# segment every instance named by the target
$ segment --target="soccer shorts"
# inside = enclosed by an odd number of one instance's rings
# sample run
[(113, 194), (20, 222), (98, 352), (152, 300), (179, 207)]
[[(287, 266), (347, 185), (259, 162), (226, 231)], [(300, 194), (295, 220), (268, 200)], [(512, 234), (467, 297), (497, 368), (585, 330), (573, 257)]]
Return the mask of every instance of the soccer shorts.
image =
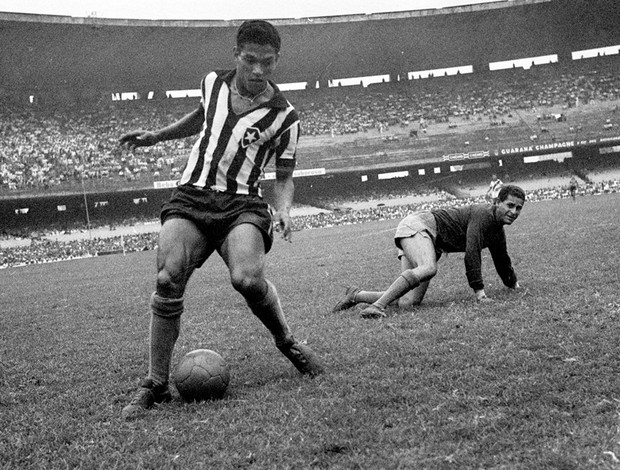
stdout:
[(216, 248), (220, 247), (232, 229), (237, 226), (246, 223), (254, 224), (262, 234), (266, 253), (270, 251), (274, 240), (272, 209), (262, 198), (255, 196), (233, 194), (188, 186), (178, 186), (173, 192), (169, 201), (163, 204), (160, 214), (161, 224), (171, 218), (182, 218), (194, 222), (198, 228)]
[[(434, 246), (436, 244), (437, 234), (437, 225), (433, 214), (429, 211), (422, 211), (418, 212), (415, 212), (407, 216), (398, 224), (394, 238), (395, 243), (398, 249), (398, 258), (400, 259), (404, 254), (401, 248), (400, 240), (403, 238), (409, 238), (419, 234), (431, 240)], [(441, 255), (441, 253), (436, 250), (438, 260)]]

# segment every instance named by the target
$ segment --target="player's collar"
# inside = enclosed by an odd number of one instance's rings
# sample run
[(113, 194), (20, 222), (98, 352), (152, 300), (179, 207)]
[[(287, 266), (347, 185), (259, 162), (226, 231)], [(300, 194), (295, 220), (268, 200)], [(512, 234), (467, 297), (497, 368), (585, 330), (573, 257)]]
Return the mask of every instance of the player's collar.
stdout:
[[(274, 94), (271, 99), (262, 105), (267, 105), (273, 108), (282, 109), (286, 109), (288, 106), (288, 102), (278, 87), (273, 81), (269, 81), (274, 90)], [(224, 70), (216, 71), (217, 75), (230, 87), (236, 71), (234, 69), (230, 70)]]

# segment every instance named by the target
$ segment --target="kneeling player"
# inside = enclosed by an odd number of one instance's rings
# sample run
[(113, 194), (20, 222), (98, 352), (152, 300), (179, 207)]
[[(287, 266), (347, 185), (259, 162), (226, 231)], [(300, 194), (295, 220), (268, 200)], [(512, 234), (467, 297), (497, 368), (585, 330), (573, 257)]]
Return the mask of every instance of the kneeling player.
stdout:
[(428, 288), (430, 280), (437, 274), (437, 262), (443, 252), (464, 252), (466, 273), (469, 284), (474, 291), (478, 301), (487, 301), (481, 273), (481, 251), (485, 248), (489, 249), (496, 269), (504, 284), (510, 288), (518, 288), (519, 284), (507, 251), (504, 225), (510, 225), (517, 219), (522, 209), (526, 198), (525, 193), (520, 187), (513, 185), (506, 185), (501, 188), (496, 201), (492, 204), (475, 204), (467, 206), (441, 209), (413, 213), (403, 219), (398, 226), (395, 235), (395, 243), (399, 250), (399, 258), (401, 262), (401, 275), (384, 291), (366, 291), (354, 286), (348, 287), (344, 296), (333, 309), (334, 312), (348, 309), (359, 303), (370, 303), (360, 314), (365, 318), (380, 318), (386, 316), (385, 307), (396, 300), (400, 308), (409, 308), (421, 303)]

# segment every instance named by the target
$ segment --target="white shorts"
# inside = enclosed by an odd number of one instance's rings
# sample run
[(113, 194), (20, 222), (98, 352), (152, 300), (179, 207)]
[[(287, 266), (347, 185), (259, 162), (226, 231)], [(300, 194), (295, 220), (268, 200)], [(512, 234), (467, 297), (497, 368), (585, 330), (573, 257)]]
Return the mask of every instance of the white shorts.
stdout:
[(435, 246), (437, 235), (437, 225), (433, 214), (429, 211), (422, 211), (420, 212), (415, 212), (403, 218), (397, 227), (394, 237), (394, 241), (398, 249), (398, 259), (404, 254), (401, 248), (400, 240), (403, 238), (409, 238), (419, 234), (428, 238), (433, 242)]

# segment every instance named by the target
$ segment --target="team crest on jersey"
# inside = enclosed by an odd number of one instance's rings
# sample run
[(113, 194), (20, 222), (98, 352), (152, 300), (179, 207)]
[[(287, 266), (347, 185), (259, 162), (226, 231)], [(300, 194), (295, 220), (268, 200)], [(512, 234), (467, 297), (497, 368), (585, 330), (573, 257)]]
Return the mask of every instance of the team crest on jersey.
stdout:
[(248, 147), (255, 142), (260, 139), (260, 130), (255, 127), (248, 127), (245, 131), (241, 144), (244, 149)]

